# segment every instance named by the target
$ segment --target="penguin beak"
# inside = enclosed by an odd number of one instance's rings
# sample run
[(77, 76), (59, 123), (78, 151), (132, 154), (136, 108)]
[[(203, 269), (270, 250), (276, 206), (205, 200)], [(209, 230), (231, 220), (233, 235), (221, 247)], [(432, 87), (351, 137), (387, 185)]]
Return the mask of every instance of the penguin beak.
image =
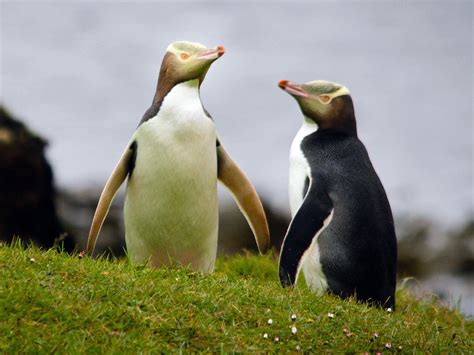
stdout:
[(278, 82), (278, 86), (285, 91), (293, 96), (308, 97), (309, 97), (309, 95), (302, 87), (302, 86), (287, 80), (281, 80)]
[(217, 59), (223, 55), (224, 55), (225, 51), (225, 50), (224, 46), (220, 45), (213, 49), (208, 49), (201, 52), (197, 54), (196, 58), (198, 59), (209, 60), (213, 60)]

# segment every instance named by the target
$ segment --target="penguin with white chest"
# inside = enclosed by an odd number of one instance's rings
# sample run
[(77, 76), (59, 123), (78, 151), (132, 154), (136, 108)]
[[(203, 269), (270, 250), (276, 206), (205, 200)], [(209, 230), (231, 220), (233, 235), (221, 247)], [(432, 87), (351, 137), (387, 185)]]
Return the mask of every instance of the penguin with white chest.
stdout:
[(348, 89), (340, 85), (323, 81), (315, 81), (300, 85), (282, 79), (278, 85), (296, 99), (304, 115), (304, 121), (291, 146), (289, 190), (292, 219), (282, 245), (279, 264), (279, 276), (283, 287), (294, 285), (301, 269), (310, 289), (319, 292), (326, 291), (344, 297), (354, 296), (359, 300), (386, 307), (395, 307), (397, 245), (391, 208), (383, 187), (372, 165), (365, 147), (358, 138), (353, 104)]
[(149, 261), (152, 266), (171, 265), (189, 266), (194, 271), (212, 272), (216, 258), (218, 226), (217, 180), (221, 181), (232, 193), (253, 231), (260, 251), (264, 254), (269, 246), (269, 231), (264, 211), (257, 193), (249, 180), (227, 153), (219, 141), (213, 121), (201, 103), (199, 89), (210, 65), (225, 53), (222, 45), (212, 50), (198, 43), (186, 42), (174, 42), (169, 46), (162, 62), (156, 91), (152, 104), (143, 117), (106, 185), (101, 195), (92, 223), (86, 251), (92, 253), (101, 227), (114, 196), (124, 180), (128, 177), (124, 208), (125, 235), (127, 250), (132, 262), (139, 263)]

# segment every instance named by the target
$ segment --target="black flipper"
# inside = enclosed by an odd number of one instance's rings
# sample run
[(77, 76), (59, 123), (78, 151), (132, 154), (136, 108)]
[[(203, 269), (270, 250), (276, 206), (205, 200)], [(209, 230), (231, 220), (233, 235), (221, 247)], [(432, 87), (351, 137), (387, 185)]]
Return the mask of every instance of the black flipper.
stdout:
[(291, 222), (283, 242), (280, 255), (279, 268), (279, 273), (280, 281), (283, 287), (292, 286), (296, 283), (297, 276), (302, 257), (309, 248), (316, 234), (325, 227), (325, 223), (331, 212), (333, 205), (328, 195), (323, 182), (318, 178), (316, 182), (310, 181), (308, 192), (302, 204)]

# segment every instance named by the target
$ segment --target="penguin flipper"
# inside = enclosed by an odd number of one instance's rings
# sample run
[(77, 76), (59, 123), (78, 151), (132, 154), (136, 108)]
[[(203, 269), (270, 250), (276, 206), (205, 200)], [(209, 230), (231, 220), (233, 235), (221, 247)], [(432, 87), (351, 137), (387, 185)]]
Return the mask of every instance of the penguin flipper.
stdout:
[(136, 143), (133, 143), (127, 147), (106, 183), (106, 184), (102, 192), (94, 215), (89, 234), (86, 251), (87, 255), (91, 255), (95, 247), (96, 241), (100, 232), (103, 223), (108, 213), (111, 204), (118, 190), (133, 167), (133, 160), (135, 156)]
[(318, 234), (322, 232), (329, 222), (333, 206), (332, 202), (327, 193), (323, 183), (318, 178), (318, 183), (313, 184), (311, 179), (308, 191), (302, 204), (290, 224), (282, 245), (279, 262), (279, 276), (282, 287), (293, 286), (296, 282), (302, 260), (305, 253), (310, 247), (313, 240)]
[(229, 189), (237, 203), (240, 210), (245, 217), (255, 237), (259, 251), (263, 254), (267, 252), (270, 244), (270, 237), (268, 225), (265, 213), (259, 197), (254, 187), (245, 174), (225, 150), (219, 142), (217, 144), (218, 170), (218, 179)]

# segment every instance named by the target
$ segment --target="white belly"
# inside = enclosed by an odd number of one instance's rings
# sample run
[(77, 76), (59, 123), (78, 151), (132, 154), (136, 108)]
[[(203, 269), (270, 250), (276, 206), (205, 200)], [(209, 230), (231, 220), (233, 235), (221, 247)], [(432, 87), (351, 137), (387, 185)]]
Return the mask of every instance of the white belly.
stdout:
[(310, 167), (301, 149), (301, 141), (308, 135), (315, 132), (317, 129), (316, 123), (306, 118), (305, 118), (302, 126), (294, 138), (290, 149), (289, 170), (289, 196), (291, 216), (294, 217), (302, 203), (304, 198), (303, 193), (306, 179), (311, 175)]
[(218, 224), (216, 132), (212, 120), (205, 115), (198, 94), (197, 87), (184, 83), (174, 88), (165, 99), (157, 117), (145, 122), (137, 129), (134, 138), (137, 143), (137, 156), (134, 170), (128, 183), (124, 209), (127, 250), (133, 262), (144, 262), (149, 259), (153, 266), (177, 264), (190, 267), (195, 270), (209, 272), (213, 270), (216, 256)]
[(306, 159), (301, 151), (300, 146), (301, 141), (297, 135), (293, 141), (290, 151), (290, 161), (289, 166), (290, 170), (289, 175), (289, 196), (291, 216), (294, 217), (302, 203), (304, 198), (303, 194), (305, 182), (310, 173), (310, 169)]
[[(291, 146), (290, 154), (289, 189), (289, 195), (291, 216), (294, 217), (304, 201), (304, 190), (306, 179), (311, 176), (311, 170), (308, 162), (301, 149), (301, 143), (304, 138), (318, 129), (317, 125), (311, 120), (305, 117), (304, 122), (294, 139)], [(305, 253), (302, 258), (301, 264), (301, 268), (304, 274), (306, 283), (311, 290), (315, 292), (321, 292), (327, 289), (327, 282), (321, 268), (319, 248), (317, 242), (317, 238), (330, 221), (329, 217), (325, 222), (324, 226), (314, 237), (310, 247)], [(311, 181), (312, 185), (318, 181)]]
[(320, 260), (320, 256), (319, 247), (317, 241), (319, 236), (329, 224), (331, 222), (333, 215), (333, 209), (329, 216), (325, 220), (322, 227), (316, 234), (312, 242), (310, 247), (307, 251), (303, 257), (302, 264), (302, 268), (305, 278), (305, 280), (309, 288), (314, 292), (320, 293), (325, 291), (328, 287), (327, 280), (322, 270), (322, 266)]

